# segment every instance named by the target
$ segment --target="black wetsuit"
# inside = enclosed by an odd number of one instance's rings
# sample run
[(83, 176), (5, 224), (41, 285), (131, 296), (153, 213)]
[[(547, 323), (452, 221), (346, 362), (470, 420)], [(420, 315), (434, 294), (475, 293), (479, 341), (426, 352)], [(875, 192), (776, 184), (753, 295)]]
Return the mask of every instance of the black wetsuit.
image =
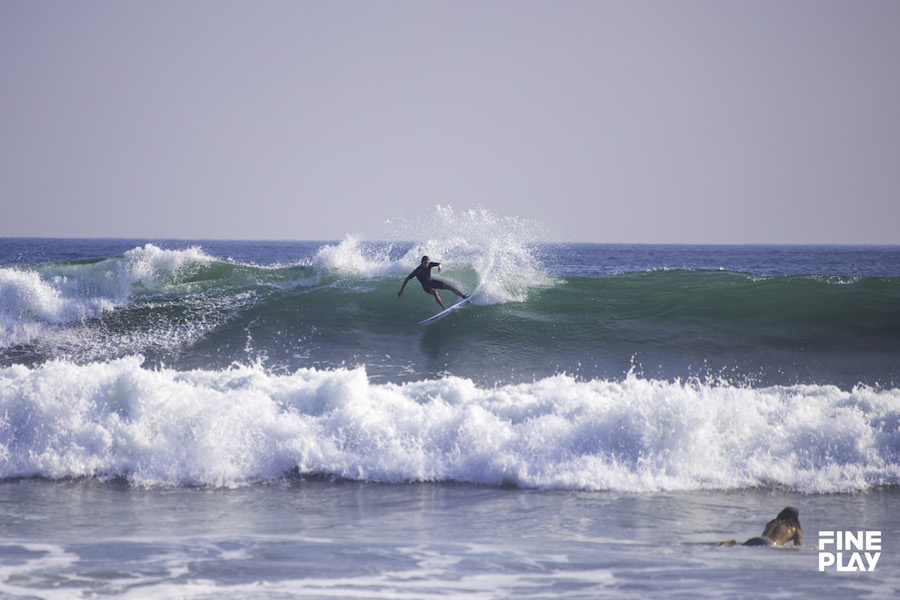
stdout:
[(427, 267), (421, 265), (414, 270), (411, 275), (417, 278), (425, 291), (429, 294), (432, 289), (446, 289), (444, 282), (431, 278), (431, 269), (439, 265), (441, 263), (434, 262), (430, 262)]

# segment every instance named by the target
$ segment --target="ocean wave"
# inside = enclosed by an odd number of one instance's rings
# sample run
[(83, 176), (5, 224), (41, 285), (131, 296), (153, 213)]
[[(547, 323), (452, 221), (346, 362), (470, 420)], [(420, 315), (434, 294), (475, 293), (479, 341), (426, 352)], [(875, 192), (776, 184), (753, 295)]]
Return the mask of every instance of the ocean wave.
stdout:
[(481, 304), (524, 300), (530, 288), (545, 286), (550, 281), (530, 247), (499, 227), (476, 236), (471, 233), (467, 238), (453, 236), (416, 243), (363, 242), (351, 235), (336, 244), (324, 244), (311, 256), (285, 264), (267, 265), (249, 264), (208, 254), (198, 245), (182, 249), (163, 249), (150, 243), (130, 249), (119, 256), (70, 261), (0, 267), (0, 347), (28, 342), (37, 324), (67, 324), (99, 317), (110, 311), (127, 306), (135, 300), (159, 295), (188, 296), (206, 293), (220, 293), (254, 286), (291, 288), (333, 284), (338, 281), (366, 281), (390, 278), (400, 280), (417, 266), (422, 255), (427, 254), (444, 263), (442, 278), (470, 290), (482, 284)]
[(41, 335), (58, 332), (58, 327), (95, 318), (128, 304), (136, 294), (148, 294), (161, 292), (188, 278), (202, 266), (215, 260), (196, 247), (185, 250), (165, 250), (149, 244), (130, 250), (120, 257), (93, 260), (42, 264), (29, 267), (0, 267), (0, 348), (28, 343)]
[(363, 369), (305, 370), (276, 375), (257, 365), (215, 370), (181, 371), (145, 368), (139, 356), (80, 365), (58, 359), (33, 368), (17, 365), (0, 369), (0, 478), (125, 478), (137, 486), (173, 485), (238, 486), (300, 474), (392, 483), (453, 481), (495, 486), (512, 485), (531, 488), (630, 491), (733, 489), (776, 485), (807, 493), (846, 492), (900, 484), (900, 390), (860, 386), (848, 392), (826, 385), (739, 387), (726, 384), (649, 380), (632, 374), (620, 381), (586, 380), (560, 375), (528, 383), (482, 388), (465, 378), (449, 377), (398, 384), (374, 384)]
[(382, 244), (367, 244), (362, 242), (355, 236), (350, 235), (336, 245), (325, 245), (318, 250), (313, 258), (308, 261), (307, 265), (318, 272), (323, 272), (336, 276), (348, 276), (360, 278), (380, 277), (392, 274), (399, 274), (403, 269), (392, 256), (393, 246)]
[(439, 277), (474, 295), (471, 306), (427, 329), (415, 325), (435, 312), (436, 304), (413, 283), (401, 300), (396, 297), (401, 282), (420, 258), (424, 244), (363, 243), (350, 237), (337, 244), (309, 245), (297, 260), (281, 254), (279, 264), (261, 265), (212, 256), (198, 246), (168, 251), (152, 245), (137, 246), (116, 257), (0, 268), (0, 365), (35, 364), (56, 358), (83, 364), (142, 354), (152, 366), (220, 369), (234, 362), (265, 361), (268, 368), (284, 373), (302, 367), (333, 368), (345, 365), (366, 365), (371, 375), (395, 382), (452, 373), (486, 384), (527, 381), (565, 371), (589, 378), (620, 378), (632, 363), (648, 377), (665, 378), (730, 374), (733, 382), (761, 384), (832, 383), (846, 390), (857, 383), (897, 385), (897, 338), (900, 333), (900, 278), (858, 276), (835, 283), (829, 278), (786, 275), (762, 277), (727, 271), (672, 270), (589, 276), (548, 274), (515, 242), (449, 239), (433, 253), (446, 267)]

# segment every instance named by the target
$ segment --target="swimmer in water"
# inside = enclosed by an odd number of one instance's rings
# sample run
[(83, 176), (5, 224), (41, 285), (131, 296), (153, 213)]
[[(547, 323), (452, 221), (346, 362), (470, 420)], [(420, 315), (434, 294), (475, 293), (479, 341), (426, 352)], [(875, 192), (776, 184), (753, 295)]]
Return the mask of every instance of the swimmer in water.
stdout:
[[(799, 512), (797, 508), (789, 506), (785, 508), (772, 520), (767, 523), (761, 536), (750, 539), (743, 543), (744, 546), (782, 546), (791, 541), (798, 547), (802, 542), (802, 530), (799, 520)], [(735, 540), (730, 540), (719, 544), (721, 546), (735, 546), (739, 543)]]
[(438, 289), (445, 289), (454, 293), (464, 299), (468, 297), (453, 286), (449, 284), (439, 280), (431, 278), (431, 269), (437, 267), (439, 273), (441, 263), (437, 262), (431, 262), (428, 256), (423, 256), (420, 264), (404, 281), (398, 294), (398, 297), (402, 297), (404, 289), (407, 283), (414, 277), (418, 278), (424, 291), (434, 296), (435, 299), (442, 309), (447, 309), (437, 292)]

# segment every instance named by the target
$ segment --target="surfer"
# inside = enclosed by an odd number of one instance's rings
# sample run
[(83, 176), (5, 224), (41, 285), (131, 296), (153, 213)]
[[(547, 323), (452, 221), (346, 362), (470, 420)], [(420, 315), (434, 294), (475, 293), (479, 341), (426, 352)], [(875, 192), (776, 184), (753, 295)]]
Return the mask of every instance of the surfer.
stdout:
[(440, 262), (431, 262), (428, 256), (423, 256), (420, 265), (411, 273), (405, 278), (397, 297), (402, 297), (405, 286), (413, 277), (417, 278), (421, 284), (424, 291), (434, 296), (435, 299), (442, 309), (447, 309), (437, 292), (438, 289), (444, 289), (452, 292), (464, 299), (468, 297), (453, 286), (445, 282), (431, 278), (431, 269), (437, 267), (439, 272), (441, 271)]
[[(772, 520), (767, 523), (761, 536), (750, 539), (743, 543), (744, 546), (782, 546), (792, 540), (798, 547), (802, 542), (802, 530), (799, 520), (799, 512), (797, 508), (789, 506), (785, 508)], [(718, 544), (722, 546), (737, 546), (737, 540), (731, 540)]]

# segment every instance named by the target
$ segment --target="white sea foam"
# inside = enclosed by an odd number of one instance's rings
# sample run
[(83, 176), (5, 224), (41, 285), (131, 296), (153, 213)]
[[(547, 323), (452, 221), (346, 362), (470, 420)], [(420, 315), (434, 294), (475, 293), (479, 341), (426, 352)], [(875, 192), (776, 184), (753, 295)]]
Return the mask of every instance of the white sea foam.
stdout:
[(145, 369), (137, 357), (80, 366), (59, 360), (34, 368), (16, 366), (0, 369), (0, 477), (126, 477), (135, 485), (173, 484), (234, 486), (281, 477), (290, 472), (383, 482), (454, 481), (542, 488), (635, 491), (717, 489), (780, 485), (805, 492), (836, 492), (900, 484), (900, 391), (861, 388), (846, 392), (830, 386), (802, 386), (755, 389), (718, 385), (671, 383), (630, 376), (622, 381), (581, 381), (562, 375), (522, 384), (483, 389), (466, 379), (455, 378), (400, 384), (371, 384), (363, 369), (324, 371), (303, 369), (289, 375), (274, 375), (257, 366), (184, 372)]
[(355, 236), (349, 235), (337, 245), (326, 245), (319, 249), (311, 261), (310, 266), (318, 270), (335, 274), (341, 276), (364, 277), (368, 278), (389, 275), (399, 272), (397, 264), (388, 257), (391, 249), (363, 243)]
[(27, 343), (57, 326), (97, 317), (108, 311), (127, 305), (135, 293), (148, 293), (159, 292), (171, 287), (194, 269), (213, 260), (197, 248), (182, 250), (164, 250), (148, 244), (128, 251), (121, 257), (111, 258), (91, 263), (51, 263), (27, 269), (17, 268), (0, 268), (0, 348)]

